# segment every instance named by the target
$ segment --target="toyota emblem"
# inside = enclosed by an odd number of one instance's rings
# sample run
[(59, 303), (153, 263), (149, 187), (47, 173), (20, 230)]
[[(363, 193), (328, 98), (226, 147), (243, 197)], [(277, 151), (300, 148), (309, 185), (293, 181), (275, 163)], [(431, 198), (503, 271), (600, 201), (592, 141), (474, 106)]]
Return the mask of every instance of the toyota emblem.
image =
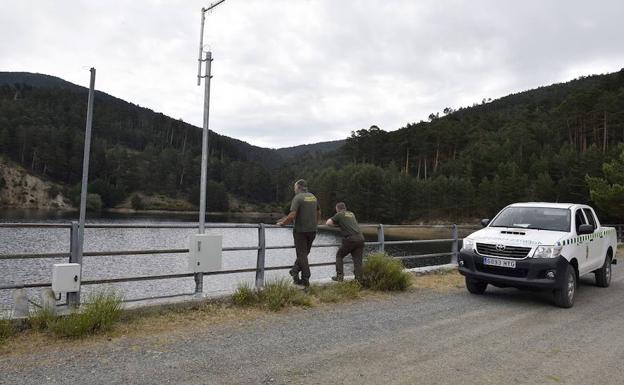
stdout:
[(504, 246), (506, 245), (501, 244), (497, 244), (496, 246), (496, 250), (499, 251), (504, 251), (506, 247)]

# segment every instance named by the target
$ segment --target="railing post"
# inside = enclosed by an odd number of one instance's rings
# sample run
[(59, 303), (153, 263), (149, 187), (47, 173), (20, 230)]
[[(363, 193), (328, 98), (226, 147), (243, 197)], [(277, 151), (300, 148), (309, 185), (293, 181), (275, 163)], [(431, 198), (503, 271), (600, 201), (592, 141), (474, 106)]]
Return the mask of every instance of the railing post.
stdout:
[(385, 243), (384, 228), (383, 224), (379, 224), (378, 231), (378, 232), (379, 252), (384, 253), (385, 251)]
[[(79, 244), (79, 223), (76, 221), (72, 221), (70, 231), (70, 254), (69, 263), (75, 263), (82, 264), (82, 254), (79, 249), (80, 245)], [(67, 293), (67, 302), (69, 306), (74, 307), (78, 307), (80, 304), (80, 291), (72, 293)]]
[(453, 240), (452, 243), (452, 253), (451, 262), (452, 264), (456, 264), (458, 259), (459, 243), (458, 236), (458, 228), (456, 224), (451, 225), (451, 235)]
[(256, 275), (256, 279), (255, 284), (258, 289), (262, 288), (264, 284), (265, 263), (266, 247), (265, 226), (262, 222), (258, 228), (258, 247), (257, 258)]
[(198, 272), (194, 274), (195, 288), (195, 294), (199, 294), (203, 292), (203, 272)]

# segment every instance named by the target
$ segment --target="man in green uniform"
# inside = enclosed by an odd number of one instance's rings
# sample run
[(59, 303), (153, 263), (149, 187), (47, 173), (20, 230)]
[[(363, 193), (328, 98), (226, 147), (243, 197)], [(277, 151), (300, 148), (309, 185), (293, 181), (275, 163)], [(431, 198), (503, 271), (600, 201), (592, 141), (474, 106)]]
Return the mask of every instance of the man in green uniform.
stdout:
[(327, 220), (326, 224), (330, 226), (339, 226), (343, 237), (342, 244), (338, 250), (336, 256), (336, 267), (337, 275), (331, 278), (336, 281), (343, 281), (344, 275), (343, 258), (349, 254), (353, 255), (354, 271), (355, 279), (362, 284), (362, 258), (364, 247), (364, 238), (354, 213), (350, 211), (348, 211), (344, 202), (340, 202), (336, 204), (336, 214), (331, 218)]
[[(296, 182), (294, 186), (295, 196), (292, 201), (289, 215), (281, 219), (276, 223), (279, 225), (286, 225), (294, 222), (293, 236), (296, 250), (296, 260), (290, 273), (293, 278), (294, 283), (308, 287), (309, 285), (310, 271), (308, 259), (312, 244), (317, 232), (317, 223), (320, 216), (320, 206), (317, 199), (313, 194), (308, 192), (307, 182), (302, 179)], [(298, 277), (301, 272), (301, 278)]]

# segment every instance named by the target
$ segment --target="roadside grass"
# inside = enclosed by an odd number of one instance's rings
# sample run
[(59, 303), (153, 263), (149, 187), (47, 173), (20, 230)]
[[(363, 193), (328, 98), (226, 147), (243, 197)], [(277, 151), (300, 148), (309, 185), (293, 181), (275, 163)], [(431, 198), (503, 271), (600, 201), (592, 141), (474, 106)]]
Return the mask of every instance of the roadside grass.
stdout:
[(412, 285), (412, 274), (406, 271), (400, 261), (391, 257), (384, 253), (372, 253), (363, 261), (363, 286), (369, 289), (379, 291), (403, 291)]
[(1, 345), (5, 344), (7, 340), (11, 337), (16, 334), (16, 331), (11, 322), (7, 319), (0, 319), (0, 345)]
[(27, 323), (30, 328), (34, 330), (41, 331), (48, 329), (51, 324), (56, 320), (56, 316), (48, 309), (43, 308), (39, 308), (30, 314), (27, 320)]
[(350, 300), (357, 299), (363, 296), (361, 292), (362, 288), (358, 282), (354, 280), (354, 281), (339, 282), (328, 285), (311, 285), (309, 294), (317, 298), (320, 303), (335, 303)]
[(250, 306), (255, 305), (259, 303), (260, 299), (256, 290), (248, 282), (244, 282), (240, 284), (232, 295), (232, 301), (235, 305), (240, 306)]
[(49, 330), (55, 335), (59, 337), (78, 338), (93, 334), (109, 331), (113, 328), (114, 324), (119, 321), (122, 311), (122, 297), (118, 294), (114, 292), (100, 292), (91, 296), (83, 306), (81, 311), (72, 313), (66, 316), (58, 317), (47, 325)]
[(415, 273), (412, 282), (412, 289), (426, 289), (444, 292), (456, 289), (464, 288), (465, 285), (463, 276), (455, 269), (446, 269), (440, 270), (422, 273)]
[[(321, 285), (313, 284), (306, 292), (294, 286), (287, 278), (266, 282), (264, 289), (258, 290), (248, 283), (241, 284), (231, 297), (136, 309), (121, 312), (120, 297), (112, 298), (103, 293), (88, 300), (81, 309), (85, 316), (80, 317), (80, 313), (74, 313), (61, 319), (42, 311), (33, 313), (26, 323), (26, 329), (17, 333), (10, 323), (0, 326), (4, 344), (0, 343), (0, 354), (17, 354), (40, 350), (50, 346), (81, 346), (109, 341), (115, 338), (127, 338), (135, 335), (152, 339), (155, 345), (186, 337), (189, 331), (221, 325), (233, 326), (242, 325), (266, 315), (293, 307), (306, 308), (319, 305), (340, 303), (365, 298), (387, 298), (387, 291), (379, 291), (360, 286), (356, 281), (348, 281)], [(431, 272), (414, 276), (387, 261), (388, 256), (373, 256), (373, 261), (383, 258), (383, 263), (375, 263), (372, 271), (392, 272), (391, 277), (400, 270), (399, 287), (405, 287), (406, 281), (415, 289), (435, 289), (445, 290), (458, 286), (462, 278), (455, 271)], [(3, 326), (8, 326), (10, 332), (4, 332)]]
[(67, 315), (56, 316), (51, 311), (41, 308), (32, 313), (27, 320), (27, 324), (32, 330), (46, 332), (56, 337), (71, 338), (78, 338), (109, 331), (113, 328), (116, 323), (120, 320), (122, 312), (122, 298), (118, 293), (105, 291), (96, 293), (88, 298), (85, 304), (83, 304), (79, 312), (73, 312)]

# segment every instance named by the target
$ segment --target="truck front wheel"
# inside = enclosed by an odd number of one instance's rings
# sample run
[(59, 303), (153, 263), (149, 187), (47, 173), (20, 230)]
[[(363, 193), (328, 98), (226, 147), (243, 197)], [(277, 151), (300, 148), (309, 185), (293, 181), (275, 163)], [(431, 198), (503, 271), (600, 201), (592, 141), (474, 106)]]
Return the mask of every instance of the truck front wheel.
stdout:
[(601, 268), (595, 271), (596, 285), (600, 287), (608, 287), (610, 284), (612, 271), (611, 270), (611, 258), (608, 254), (605, 258), (605, 262)]
[(576, 288), (577, 284), (576, 273), (573, 267), (569, 263), (566, 267), (562, 283), (560, 287), (554, 290), (554, 301), (557, 306), (564, 308), (570, 308), (573, 306), (576, 293)]
[(465, 277), (465, 281), (466, 287), (469, 292), (473, 294), (482, 295), (486, 290), (488, 283), (470, 278), (471, 277)]

